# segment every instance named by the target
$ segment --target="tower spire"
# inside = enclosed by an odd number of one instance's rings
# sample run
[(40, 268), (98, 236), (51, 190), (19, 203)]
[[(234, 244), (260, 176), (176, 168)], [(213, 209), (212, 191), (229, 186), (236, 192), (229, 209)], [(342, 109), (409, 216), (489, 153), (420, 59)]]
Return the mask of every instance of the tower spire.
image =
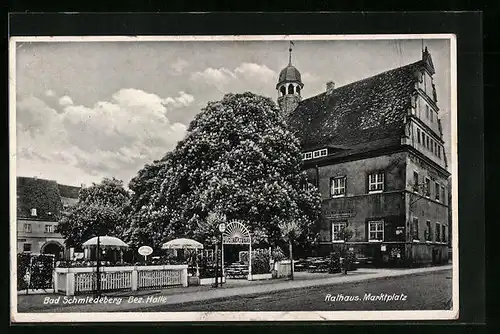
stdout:
[(290, 41), (289, 50), (289, 65), (291, 65), (292, 50), (292, 46), (294, 46), (294, 45), (293, 41)]

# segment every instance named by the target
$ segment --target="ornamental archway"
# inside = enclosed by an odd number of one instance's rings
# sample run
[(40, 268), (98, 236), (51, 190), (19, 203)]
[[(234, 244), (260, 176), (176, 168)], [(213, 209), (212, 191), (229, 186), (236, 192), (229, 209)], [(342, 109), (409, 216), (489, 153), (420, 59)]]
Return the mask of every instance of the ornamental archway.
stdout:
[(224, 245), (249, 245), (248, 267), (249, 273), (247, 279), (251, 279), (252, 271), (252, 243), (250, 231), (247, 228), (241, 221), (233, 221), (229, 222), (223, 234), (221, 254), (222, 258), (222, 271), (224, 276)]

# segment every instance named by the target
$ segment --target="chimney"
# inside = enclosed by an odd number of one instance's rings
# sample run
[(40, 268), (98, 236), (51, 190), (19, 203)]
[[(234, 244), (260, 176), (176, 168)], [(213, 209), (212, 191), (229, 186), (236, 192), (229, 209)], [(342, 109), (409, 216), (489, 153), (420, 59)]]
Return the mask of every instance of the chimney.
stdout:
[(327, 94), (330, 94), (335, 88), (335, 83), (332, 81), (328, 81), (326, 84), (326, 90)]

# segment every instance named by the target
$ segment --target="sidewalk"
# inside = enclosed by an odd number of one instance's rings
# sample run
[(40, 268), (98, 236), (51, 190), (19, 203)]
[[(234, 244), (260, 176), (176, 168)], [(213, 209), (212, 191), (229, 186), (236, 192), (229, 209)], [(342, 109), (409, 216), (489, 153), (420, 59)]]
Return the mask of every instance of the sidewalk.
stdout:
[[(258, 281), (230, 280), (223, 287), (215, 288), (208, 286), (201, 286), (184, 288), (179, 287), (153, 291), (124, 292), (108, 293), (102, 295), (113, 299), (116, 303), (100, 304), (88, 303), (73, 305), (63, 304), (65, 296), (52, 294), (40, 295), (18, 295), (18, 312), (49, 312), (53, 313), (66, 312), (121, 312), (140, 311), (146, 308), (161, 305), (202, 301), (246, 295), (260, 294), (282, 290), (297, 289), (317, 286), (358, 282), (384, 278), (427, 273), (452, 269), (452, 265), (407, 269), (372, 269), (362, 268), (347, 275), (336, 274), (296, 272), (294, 281), (283, 279), (278, 280)], [(61, 297), (59, 303), (45, 306), (43, 302), (46, 297), (54, 298)], [(76, 296), (76, 298), (85, 298), (85, 296)], [(135, 297), (135, 302), (130, 301)], [(65, 297), (71, 299), (74, 297)]]

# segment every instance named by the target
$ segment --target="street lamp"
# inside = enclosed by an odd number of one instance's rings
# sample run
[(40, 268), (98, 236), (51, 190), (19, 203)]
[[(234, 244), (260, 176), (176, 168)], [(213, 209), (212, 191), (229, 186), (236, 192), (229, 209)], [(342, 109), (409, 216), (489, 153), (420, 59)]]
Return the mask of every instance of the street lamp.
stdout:
[(97, 263), (96, 264), (96, 296), (100, 296), (101, 291), (101, 284), (100, 265), (100, 237), (98, 233), (97, 237), (96, 256)]
[[(221, 234), (220, 233), (221, 252), (221, 280), (220, 284), (222, 287), (222, 283), (223, 265), (224, 265), (223, 262), (224, 261), (223, 256), (223, 233), (225, 232), (226, 228), (226, 224), (223, 222), (218, 225), (218, 228)], [(217, 265), (216, 276), (216, 287), (218, 283), (218, 265)], [(217, 258), (217, 264), (218, 264), (218, 256)]]

